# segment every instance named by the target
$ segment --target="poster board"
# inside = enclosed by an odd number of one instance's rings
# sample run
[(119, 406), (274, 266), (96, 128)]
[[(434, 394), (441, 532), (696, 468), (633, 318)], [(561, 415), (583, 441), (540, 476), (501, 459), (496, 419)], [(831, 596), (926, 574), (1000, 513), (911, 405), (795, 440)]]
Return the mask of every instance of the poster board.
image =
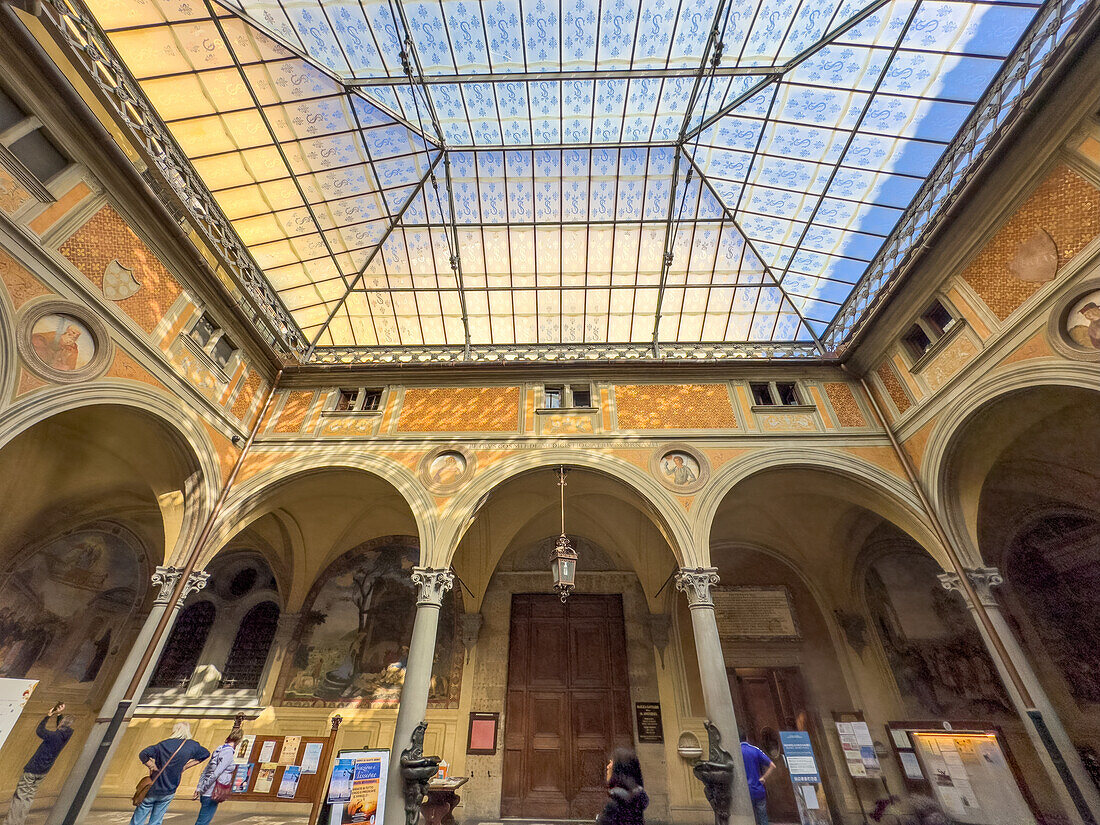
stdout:
[[(388, 750), (344, 749), (337, 752), (330, 775), (325, 778), (329, 785), (326, 798), (327, 816), (321, 819), (328, 825), (351, 825), (361, 823), (368, 825), (378, 825), (383, 821), (390, 755)], [(345, 766), (351, 763), (350, 775), (346, 773)], [(327, 802), (337, 796), (339, 801)]]
[(27, 702), (38, 684), (38, 680), (7, 678), (0, 678), (0, 746), (2, 746), (10, 734), (16, 722), (23, 711)]
[(849, 775), (854, 778), (882, 779), (883, 774), (882, 769), (869, 728), (863, 717), (862, 712), (855, 711), (846, 713), (834, 713), (835, 726), (844, 756)]
[(909, 788), (932, 795), (953, 821), (973, 825), (998, 825), (1008, 822), (1032, 825), (1036, 822), (1033, 802), (998, 729), (975, 722), (911, 722), (892, 722), (887, 726)]
[(809, 732), (805, 731), (779, 731), (783, 757), (793, 789), (801, 825), (832, 825), (832, 822), (820, 773), (815, 757)]
[[(254, 736), (247, 757), (242, 760), (238, 754), (238, 766), (248, 766), (237, 772), (248, 789), (235, 792), (232, 799), (243, 801), (272, 801), (306, 803), (313, 804), (328, 784), (328, 776), (318, 772), (324, 770), (332, 745), (331, 737), (309, 736), (276, 736), (259, 734)], [(297, 774), (297, 782), (283, 781), (288, 779), (288, 774)], [(311, 773), (307, 771), (313, 762), (317, 762)]]

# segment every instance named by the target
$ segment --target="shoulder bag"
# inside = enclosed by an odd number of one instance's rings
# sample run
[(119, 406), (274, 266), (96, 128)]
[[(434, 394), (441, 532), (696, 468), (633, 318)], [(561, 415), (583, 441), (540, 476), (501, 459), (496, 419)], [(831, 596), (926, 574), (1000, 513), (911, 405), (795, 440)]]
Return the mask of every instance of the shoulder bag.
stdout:
[(136, 787), (132, 798), (132, 802), (135, 807), (139, 806), (145, 798), (152, 786), (171, 762), (184, 746), (188, 740), (184, 739), (174, 753), (156, 773), (151, 775), (142, 777), (139, 781)]
[[(215, 782), (211, 790), (210, 795), (211, 800), (216, 803), (220, 803), (226, 801), (232, 797), (232, 787), (235, 770), (235, 764), (232, 761), (222, 772), (220, 776), (215, 778)], [(223, 781), (223, 776), (228, 778)]]

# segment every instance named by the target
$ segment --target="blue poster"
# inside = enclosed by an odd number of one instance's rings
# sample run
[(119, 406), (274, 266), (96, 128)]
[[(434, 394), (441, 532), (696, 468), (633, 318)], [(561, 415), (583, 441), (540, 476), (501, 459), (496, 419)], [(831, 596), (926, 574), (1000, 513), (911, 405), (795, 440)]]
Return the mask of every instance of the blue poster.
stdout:
[(808, 732), (802, 731), (780, 731), (780, 737), (783, 751), (791, 781), (796, 784), (815, 784), (821, 781)]

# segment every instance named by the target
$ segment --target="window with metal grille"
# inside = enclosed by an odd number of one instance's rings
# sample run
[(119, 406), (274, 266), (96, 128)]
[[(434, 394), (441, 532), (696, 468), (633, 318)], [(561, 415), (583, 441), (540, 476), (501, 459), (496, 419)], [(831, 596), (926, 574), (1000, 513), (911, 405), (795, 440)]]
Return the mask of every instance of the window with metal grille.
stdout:
[(223, 669), (222, 687), (240, 689), (258, 689), (277, 626), (280, 612), (275, 602), (265, 601), (251, 608), (242, 620)]
[(210, 601), (201, 601), (184, 608), (180, 613), (163, 651), (154, 673), (149, 683), (150, 687), (170, 688), (184, 686), (190, 681), (215, 618), (215, 607)]

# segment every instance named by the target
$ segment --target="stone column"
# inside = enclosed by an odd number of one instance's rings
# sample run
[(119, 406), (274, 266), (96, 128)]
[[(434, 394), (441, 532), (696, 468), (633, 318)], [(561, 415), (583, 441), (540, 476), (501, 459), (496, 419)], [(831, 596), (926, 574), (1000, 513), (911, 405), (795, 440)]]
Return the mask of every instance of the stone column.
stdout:
[[(98, 791), (115, 750), (122, 737), (122, 733), (150, 679), (180, 611), (188, 595), (205, 587), (210, 574), (204, 571), (193, 572), (189, 578), (187, 587), (175, 607), (168, 631), (163, 634), (151, 661), (152, 665), (143, 675), (136, 696), (125, 717), (120, 730), (97, 770), (93, 768), (93, 762), (111, 721), (130, 683), (183, 571), (170, 566), (158, 566), (151, 578), (152, 586), (161, 588), (145, 621), (109, 691), (77, 760), (66, 780), (46, 820), (46, 825), (61, 825), (65, 822), (79, 822), (84, 819)], [(72, 816), (68, 815), (82, 784), (87, 779), (91, 784), (79, 808)]]
[(733, 784), (734, 801), (730, 821), (734, 825), (751, 825), (755, 822), (740, 750), (740, 738), (719, 635), (711, 589), (719, 580), (716, 568), (679, 569), (676, 575), (676, 588), (687, 596), (690, 611), (706, 712), (710, 722), (720, 730), (722, 747), (730, 753), (734, 761)]
[[(1074, 825), (1096, 825), (1100, 820), (1100, 795), (1084, 767), (1079, 755), (993, 594), (992, 588), (1003, 583), (1003, 577), (997, 568), (988, 567), (965, 570), (994, 629), (1031, 698), (1030, 708), (1015, 688), (982, 623), (974, 620), (1016, 708), (1065, 811)], [(941, 573), (938, 577), (946, 590), (963, 593), (958, 576), (953, 573)], [(976, 606), (967, 599), (967, 605), (972, 613), (976, 613)], [(1041, 716), (1041, 727), (1037, 725), (1036, 712)]]
[(425, 719), (435, 650), (440, 609), (444, 595), (453, 585), (454, 575), (450, 570), (415, 567), (411, 579), (418, 589), (417, 608), (409, 650), (393, 742), (391, 748), (384, 825), (402, 825), (405, 821), (403, 788), (400, 770), (400, 753), (409, 746), (413, 730)]

